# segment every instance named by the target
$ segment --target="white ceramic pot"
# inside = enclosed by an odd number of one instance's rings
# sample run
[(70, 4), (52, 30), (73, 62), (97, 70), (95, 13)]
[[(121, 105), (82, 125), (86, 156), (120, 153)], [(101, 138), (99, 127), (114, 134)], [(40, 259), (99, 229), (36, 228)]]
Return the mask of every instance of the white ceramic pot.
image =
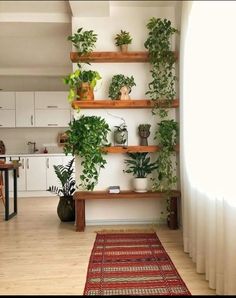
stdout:
[(148, 190), (148, 182), (147, 178), (133, 178), (133, 183), (134, 191), (137, 192), (147, 192)]

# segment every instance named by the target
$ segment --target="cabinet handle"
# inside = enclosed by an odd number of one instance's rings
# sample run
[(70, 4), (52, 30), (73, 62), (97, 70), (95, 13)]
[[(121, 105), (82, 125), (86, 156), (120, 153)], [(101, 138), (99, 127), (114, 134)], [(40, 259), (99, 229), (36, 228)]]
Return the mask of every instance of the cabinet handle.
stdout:
[(33, 127), (33, 115), (31, 115), (31, 124)]
[(3, 126), (1, 123), (0, 126)]
[(49, 168), (49, 158), (47, 158), (47, 168)]
[(29, 169), (29, 159), (27, 157), (27, 169)]
[(23, 158), (21, 163), (22, 165), (22, 169), (24, 169), (24, 159)]
[(3, 107), (1, 106), (0, 106), (1, 109)]
[(47, 106), (47, 108), (58, 108), (58, 106)]
[(58, 126), (58, 124), (48, 124), (48, 126)]

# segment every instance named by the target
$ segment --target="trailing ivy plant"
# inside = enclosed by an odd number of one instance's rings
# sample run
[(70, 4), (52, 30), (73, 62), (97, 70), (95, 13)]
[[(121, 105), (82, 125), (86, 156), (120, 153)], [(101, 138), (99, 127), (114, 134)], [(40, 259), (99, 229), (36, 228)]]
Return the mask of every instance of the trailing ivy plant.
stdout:
[(81, 159), (82, 174), (80, 176), (80, 182), (79, 186), (86, 190), (93, 190), (98, 181), (100, 169), (105, 167), (106, 161), (103, 156), (105, 153), (101, 151), (101, 147), (105, 146), (109, 146), (107, 138), (107, 135), (110, 130), (108, 125), (104, 119), (100, 117), (96, 116), (86, 116), (82, 115), (79, 119), (75, 120), (75, 119), (69, 123), (69, 130), (67, 130), (68, 140), (64, 147), (64, 151), (66, 154), (71, 153), (74, 155), (78, 155)]
[(163, 120), (158, 124), (159, 128), (156, 133), (154, 139), (157, 139), (160, 147), (159, 155), (157, 161), (157, 165), (158, 177), (154, 180), (153, 187), (152, 185), (153, 190), (165, 191), (169, 192), (175, 186), (177, 181), (176, 170), (176, 165), (173, 160), (175, 147), (177, 144), (178, 136), (179, 134), (178, 123), (172, 119), (173, 120)]
[(168, 113), (168, 110), (160, 107), (160, 101), (165, 100), (170, 105), (176, 94), (175, 89), (175, 85), (176, 77), (174, 73), (175, 54), (171, 49), (171, 38), (174, 33), (179, 31), (171, 26), (171, 20), (163, 19), (152, 17), (147, 24), (148, 31), (149, 29), (148, 37), (144, 44), (145, 48), (148, 50), (150, 63), (151, 63), (151, 70), (152, 80), (149, 84), (149, 90), (145, 93), (149, 95), (154, 104), (153, 114), (157, 114), (162, 118), (166, 117)]

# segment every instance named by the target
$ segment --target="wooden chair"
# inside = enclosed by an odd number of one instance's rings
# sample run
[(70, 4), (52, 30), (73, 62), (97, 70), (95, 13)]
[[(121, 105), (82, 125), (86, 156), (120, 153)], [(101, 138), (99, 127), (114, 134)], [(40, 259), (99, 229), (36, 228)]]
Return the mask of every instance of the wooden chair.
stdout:
[[(0, 171), (0, 198), (2, 201), (5, 207), (5, 202), (4, 189), (4, 185), (2, 171)], [(5, 162), (4, 160), (0, 160), (0, 164), (4, 164)]]

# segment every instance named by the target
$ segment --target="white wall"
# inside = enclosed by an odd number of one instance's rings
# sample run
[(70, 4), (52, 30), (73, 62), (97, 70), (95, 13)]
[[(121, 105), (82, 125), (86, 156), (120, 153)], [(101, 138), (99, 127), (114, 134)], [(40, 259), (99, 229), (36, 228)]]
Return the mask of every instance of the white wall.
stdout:
[[(122, 29), (130, 32), (133, 38), (133, 42), (130, 46), (130, 50), (145, 50), (144, 43), (147, 38), (147, 32), (146, 25), (151, 17), (161, 17), (170, 19), (175, 27), (175, 7), (134, 7), (110, 6), (110, 17), (86, 17), (72, 18), (72, 32), (75, 32), (80, 26), (87, 30), (94, 30), (98, 35), (98, 39), (96, 46), (96, 51), (114, 51), (118, 50), (114, 42), (115, 35)], [(126, 200), (114, 201), (116, 200), (92, 201), (86, 202), (86, 216), (87, 224), (92, 223), (129, 223), (156, 222), (161, 220), (160, 212), (165, 210), (165, 205), (163, 200), (156, 201), (152, 199), (146, 200), (137, 199), (132, 201)], [(121, 73), (129, 76), (133, 75), (137, 86), (133, 87), (131, 94), (132, 99), (141, 99), (145, 98), (145, 93), (148, 89), (148, 82), (150, 82), (150, 65), (146, 63), (95, 63), (90, 66), (91, 69), (99, 71), (102, 77), (102, 83), (95, 94), (96, 99), (104, 99), (108, 98), (108, 88), (113, 75)], [(129, 145), (139, 145), (139, 140), (137, 134), (137, 128), (140, 123), (149, 123), (152, 125), (149, 140), (149, 145), (154, 144), (153, 138), (153, 134), (156, 124), (155, 118), (151, 114), (151, 110), (146, 109), (102, 110), (82, 110), (80, 114), (101, 116), (106, 119), (111, 129), (120, 124), (120, 120), (109, 115), (108, 112), (118, 116), (125, 118), (128, 127), (129, 135)], [(104, 190), (110, 185), (120, 185), (122, 189), (131, 189), (130, 181), (132, 176), (122, 172), (124, 168), (124, 159), (127, 155), (117, 154), (110, 154), (106, 156), (107, 163), (106, 168), (101, 171), (99, 182), (94, 190)], [(76, 178), (80, 175), (79, 159), (76, 160)], [(108, 137), (112, 142), (112, 133)], [(175, 116), (175, 110), (170, 112)], [(76, 63), (72, 66), (76, 70)]]
[(6, 149), (6, 154), (29, 153), (29, 149), (27, 145), (27, 141), (36, 142), (36, 146), (42, 154), (45, 146), (48, 148), (48, 153), (63, 153), (62, 147), (57, 146), (57, 137), (59, 132), (63, 132), (65, 130), (62, 128), (0, 128), (0, 139), (4, 142)]

